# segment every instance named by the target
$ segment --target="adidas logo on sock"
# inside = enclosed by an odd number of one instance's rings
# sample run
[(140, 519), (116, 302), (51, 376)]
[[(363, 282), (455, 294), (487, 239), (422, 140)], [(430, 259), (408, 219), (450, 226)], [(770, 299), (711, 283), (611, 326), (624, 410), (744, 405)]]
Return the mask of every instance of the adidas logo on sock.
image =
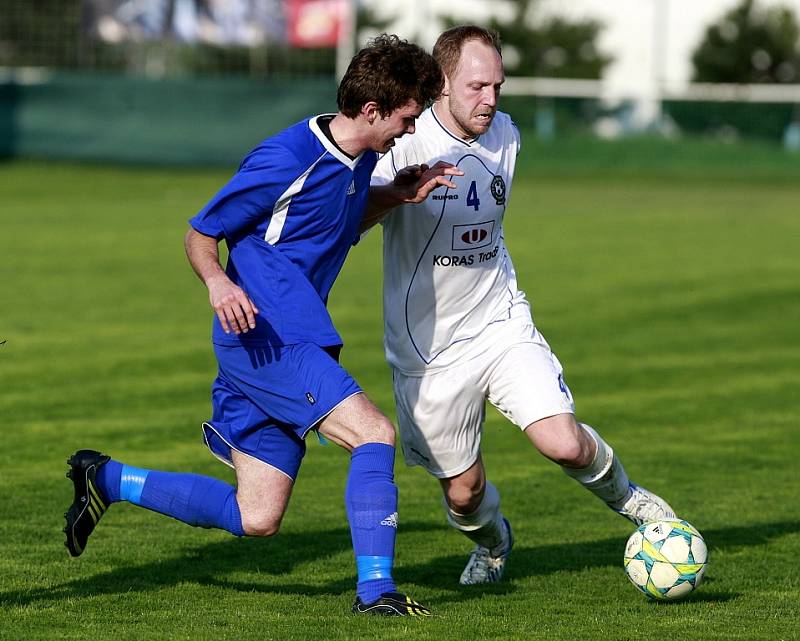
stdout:
[(392, 527), (397, 529), (398, 515), (396, 511), (381, 521), (380, 524), (386, 526)]

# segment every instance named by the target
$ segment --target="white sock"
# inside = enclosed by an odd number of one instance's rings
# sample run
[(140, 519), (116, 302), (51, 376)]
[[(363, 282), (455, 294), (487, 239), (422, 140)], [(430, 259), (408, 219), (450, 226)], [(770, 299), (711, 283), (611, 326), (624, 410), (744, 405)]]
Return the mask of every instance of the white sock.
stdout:
[(498, 490), (487, 479), (483, 498), (479, 506), (472, 514), (462, 515), (455, 512), (447, 505), (446, 500), (443, 500), (449, 524), (477, 544), (498, 553), (502, 553), (507, 543), (504, 539), (503, 517), (500, 511), (500, 499)]
[(629, 491), (629, 479), (621, 463), (614, 453), (612, 448), (601, 438), (593, 428), (585, 424), (579, 425), (592, 437), (596, 444), (596, 454), (591, 464), (585, 468), (579, 469), (561, 466), (564, 472), (576, 480), (606, 503), (619, 507), (627, 498)]

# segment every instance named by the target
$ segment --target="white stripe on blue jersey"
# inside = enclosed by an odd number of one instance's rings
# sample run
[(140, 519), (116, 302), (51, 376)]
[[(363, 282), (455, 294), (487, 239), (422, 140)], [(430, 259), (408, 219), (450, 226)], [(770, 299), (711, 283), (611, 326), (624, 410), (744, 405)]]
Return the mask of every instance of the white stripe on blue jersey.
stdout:
[(281, 233), (285, 224), (291, 202), (293, 196), (301, 191), (305, 182), (318, 163), (324, 158), (325, 154), (322, 154), (302, 175), (298, 177), (278, 199), (273, 209), (272, 215), (265, 236), (265, 241), (271, 245), (275, 245), (280, 238)]

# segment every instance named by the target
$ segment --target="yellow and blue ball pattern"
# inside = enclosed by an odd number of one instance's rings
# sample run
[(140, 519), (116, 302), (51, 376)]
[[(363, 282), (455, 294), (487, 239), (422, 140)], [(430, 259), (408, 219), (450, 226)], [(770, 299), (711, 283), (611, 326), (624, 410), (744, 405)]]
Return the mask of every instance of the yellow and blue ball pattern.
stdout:
[(675, 600), (685, 597), (699, 585), (705, 572), (708, 560), (707, 547), (701, 534), (688, 522), (681, 520), (662, 520), (648, 523), (641, 526), (630, 536), (626, 545), (624, 557), (624, 564), (628, 579), (650, 598), (658, 600)]

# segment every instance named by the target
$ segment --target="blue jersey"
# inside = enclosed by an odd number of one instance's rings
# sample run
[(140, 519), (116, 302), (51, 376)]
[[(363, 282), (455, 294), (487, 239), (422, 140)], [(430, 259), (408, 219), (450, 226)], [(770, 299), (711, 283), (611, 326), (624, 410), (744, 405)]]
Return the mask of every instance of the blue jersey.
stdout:
[(352, 160), (325, 136), (314, 117), (303, 121), (264, 141), (244, 159), (237, 173), (189, 223), (202, 234), (226, 241), (229, 251), (226, 274), (249, 295), (259, 310), (255, 329), (238, 335), (224, 333), (218, 319), (214, 319), (213, 342), (220, 345), (286, 345), (309, 342), (322, 346), (342, 345), (341, 340), (326, 309), (328, 295), (350, 248), (356, 240), (368, 196), (370, 178), (378, 156), (370, 150)]

